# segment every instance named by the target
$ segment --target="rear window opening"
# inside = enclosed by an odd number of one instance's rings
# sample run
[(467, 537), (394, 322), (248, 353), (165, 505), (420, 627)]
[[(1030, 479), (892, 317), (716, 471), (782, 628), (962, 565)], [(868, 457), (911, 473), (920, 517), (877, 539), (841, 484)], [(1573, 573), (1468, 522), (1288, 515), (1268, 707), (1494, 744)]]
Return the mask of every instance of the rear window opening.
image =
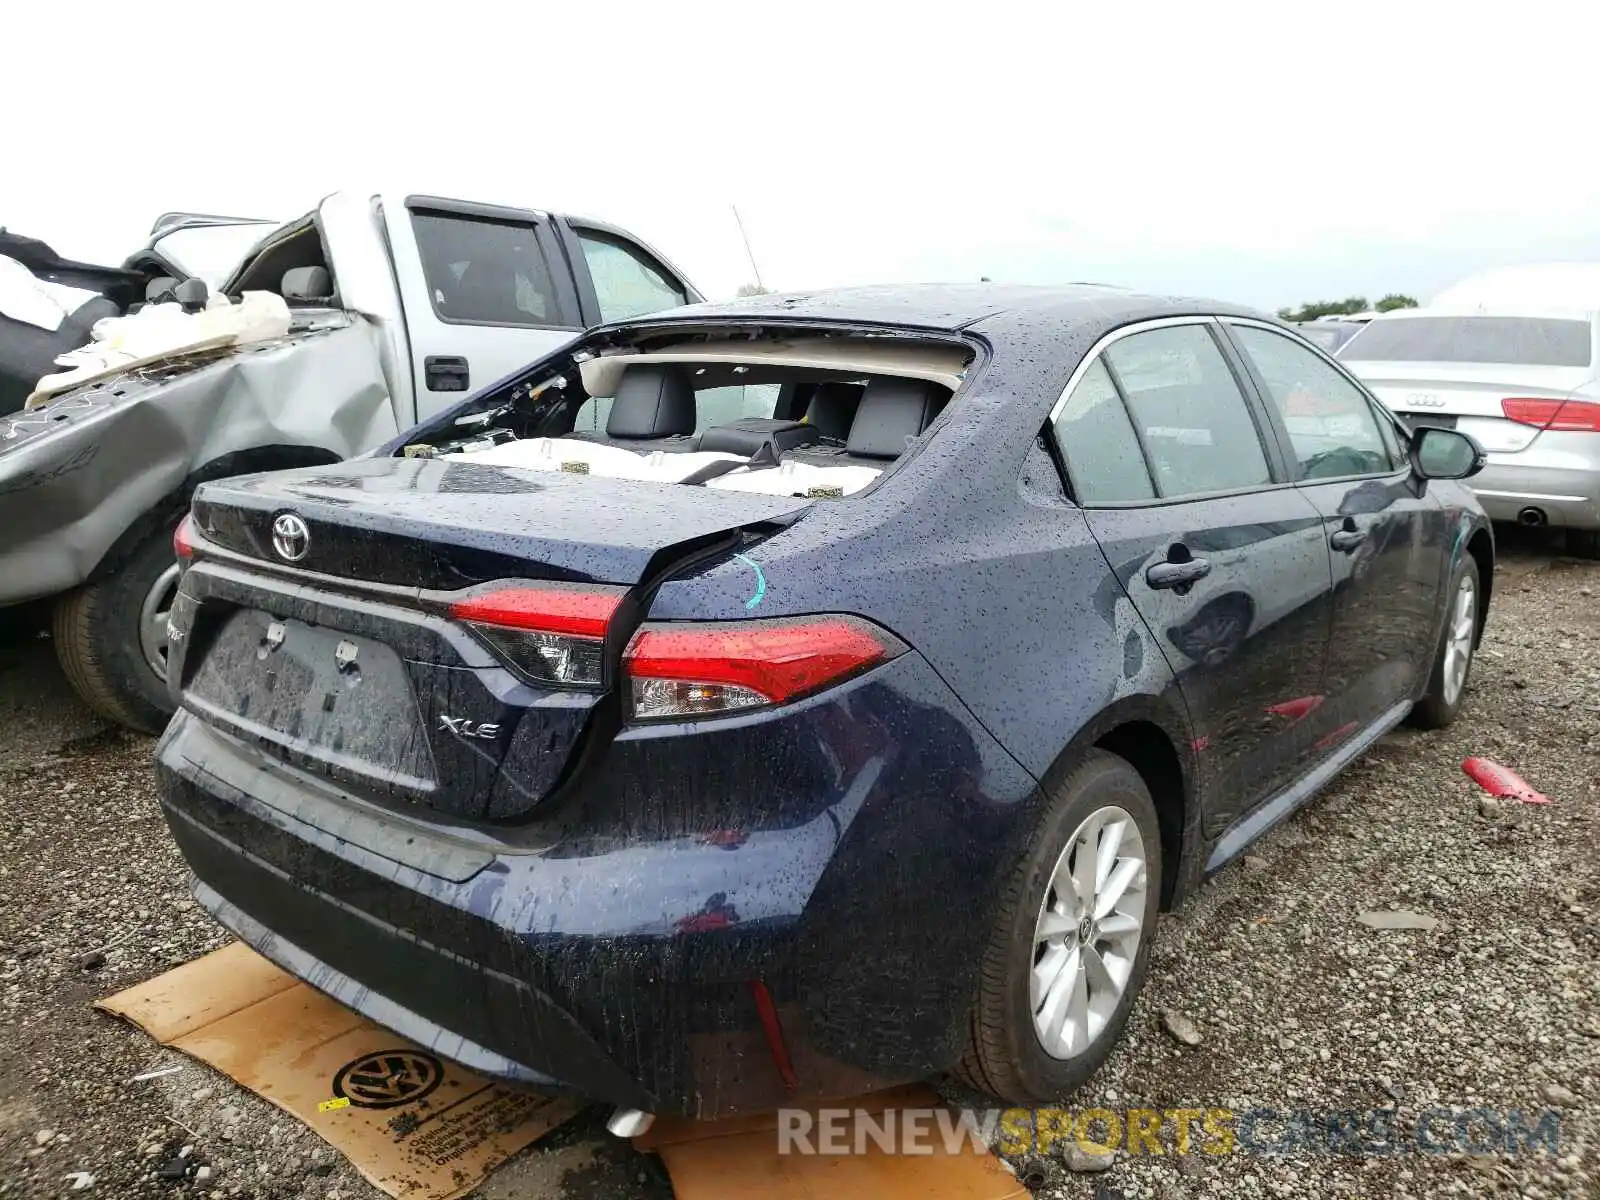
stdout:
[(1470, 315), (1400, 317), (1371, 321), (1339, 351), (1340, 360), (1360, 361), (1496, 364), (1568, 367), (1588, 367), (1592, 359), (1592, 335), (1589, 321), (1565, 318)]
[(575, 370), (519, 389), (521, 398), (499, 411), (460, 418), (479, 432), (445, 444), (405, 450), (480, 464), (816, 498), (850, 496), (874, 484), (937, 419), (962, 381), (972, 353), (964, 347), (897, 343), (884, 339), (815, 339), (779, 343), (701, 342), (683, 348), (579, 357)]

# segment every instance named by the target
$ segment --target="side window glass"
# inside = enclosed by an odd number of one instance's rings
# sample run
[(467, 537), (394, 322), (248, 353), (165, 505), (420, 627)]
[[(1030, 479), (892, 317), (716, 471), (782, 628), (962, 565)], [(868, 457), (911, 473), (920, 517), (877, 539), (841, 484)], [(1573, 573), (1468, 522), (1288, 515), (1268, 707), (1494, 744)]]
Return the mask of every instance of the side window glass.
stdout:
[(558, 305), (556, 291), (534, 227), (529, 224), (485, 220), (438, 212), (414, 211), (412, 221), (425, 280), (435, 313), (442, 321), (537, 327), (567, 324)]
[(1180, 325), (1135, 334), (1115, 342), (1104, 352), (1146, 446), (1160, 496), (1169, 497), (1239, 489), (1271, 483), (1271, 476), (1254, 418), (1227, 362), (1206, 326)]
[(1282, 334), (1253, 326), (1235, 325), (1230, 329), (1266, 384), (1268, 395), (1287, 428), (1302, 481), (1389, 472), (1396, 465), (1392, 432), (1387, 440), (1366, 396), (1319, 356)]
[(660, 311), (687, 303), (687, 292), (662, 267), (636, 248), (622, 241), (592, 231), (578, 230), (577, 234), (595, 290), (602, 320), (607, 322)]
[(1123, 404), (1104, 365), (1096, 359), (1079, 379), (1054, 422), (1054, 435), (1068, 466), (1076, 499), (1083, 504), (1135, 501), (1154, 498), (1155, 492), (1138, 441)]
[(575, 415), (573, 432), (588, 432), (603, 433), (606, 427), (614, 397), (591, 397), (583, 403)]

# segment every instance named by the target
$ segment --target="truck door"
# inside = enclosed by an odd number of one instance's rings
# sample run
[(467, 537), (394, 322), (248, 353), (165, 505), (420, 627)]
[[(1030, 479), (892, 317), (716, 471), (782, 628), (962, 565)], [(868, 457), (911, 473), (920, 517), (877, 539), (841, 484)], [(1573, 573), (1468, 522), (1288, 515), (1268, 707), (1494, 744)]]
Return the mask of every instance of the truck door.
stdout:
[(660, 255), (624, 230), (592, 220), (556, 217), (553, 225), (562, 240), (575, 275), (586, 326), (658, 312), (704, 299), (700, 294)]
[(516, 371), (571, 340), (584, 326), (576, 285), (547, 215), (534, 211), (468, 203), (425, 196), (409, 196), (402, 205), (385, 205), (385, 219), (404, 307), (419, 421), (425, 420), (462, 397)]

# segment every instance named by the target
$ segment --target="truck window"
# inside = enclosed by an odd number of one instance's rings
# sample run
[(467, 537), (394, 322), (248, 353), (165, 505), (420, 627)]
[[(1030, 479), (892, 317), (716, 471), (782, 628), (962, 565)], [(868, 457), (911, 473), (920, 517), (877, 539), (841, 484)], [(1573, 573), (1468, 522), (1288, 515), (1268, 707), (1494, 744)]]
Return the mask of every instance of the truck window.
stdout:
[(432, 306), (441, 321), (448, 322), (540, 327), (565, 324), (546, 261), (532, 224), (495, 221), (438, 212), (417, 211), (412, 214), (413, 227)]
[(625, 242), (591, 230), (576, 229), (593, 283), (602, 321), (612, 321), (655, 312), (685, 304), (688, 296), (681, 284), (640, 249)]

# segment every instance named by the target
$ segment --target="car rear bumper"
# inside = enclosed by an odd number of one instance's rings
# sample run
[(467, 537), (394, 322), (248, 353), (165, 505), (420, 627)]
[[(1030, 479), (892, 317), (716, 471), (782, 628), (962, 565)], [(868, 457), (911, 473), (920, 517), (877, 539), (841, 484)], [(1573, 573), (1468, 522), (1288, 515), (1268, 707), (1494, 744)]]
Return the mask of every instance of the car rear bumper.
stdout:
[[(762, 717), (633, 730), (619, 737), (580, 795), (551, 799), (561, 814), (537, 828), (443, 826), (361, 800), (180, 712), (157, 750), (165, 815), (194, 874), (194, 896), (220, 921), (282, 967), (378, 1022), (488, 1075), (537, 1086), (562, 1086), (642, 1110), (710, 1116), (856, 1092), (941, 1071), (959, 1055), (995, 894), (1027, 835), (1037, 785), (977, 724), (922, 659), (912, 652), (830, 693)], [(813, 750), (824, 749), (837, 783), (804, 803), (778, 804)], [(729, 783), (746, 797), (744, 822), (718, 790)], [(733, 765), (706, 772), (686, 755)]]
[(1486, 468), (1468, 482), (1492, 520), (1509, 522), (1521, 520), (1529, 509), (1543, 515), (1541, 520), (1530, 522), (1584, 529), (1600, 528), (1600, 434), (1542, 432), (1528, 449), (1514, 453), (1489, 453)]

